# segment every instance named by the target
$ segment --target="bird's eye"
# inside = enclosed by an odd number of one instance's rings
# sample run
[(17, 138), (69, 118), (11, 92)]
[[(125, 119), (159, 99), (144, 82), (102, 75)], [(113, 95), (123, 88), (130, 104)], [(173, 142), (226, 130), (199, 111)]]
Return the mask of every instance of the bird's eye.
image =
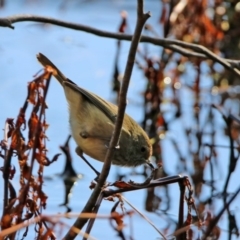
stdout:
[(145, 152), (146, 150), (146, 148), (145, 147), (141, 147), (141, 152)]
[(88, 136), (86, 132), (80, 132), (80, 134), (79, 134), (82, 138), (86, 139)]

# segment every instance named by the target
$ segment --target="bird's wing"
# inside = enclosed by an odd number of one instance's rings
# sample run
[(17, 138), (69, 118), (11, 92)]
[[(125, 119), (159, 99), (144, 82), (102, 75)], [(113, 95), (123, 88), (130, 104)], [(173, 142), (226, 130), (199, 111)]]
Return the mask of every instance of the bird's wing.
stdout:
[(117, 115), (117, 106), (113, 104), (106, 101), (100, 97), (95, 94), (88, 91), (82, 88), (81, 88), (68, 79), (68, 81), (64, 81), (64, 85), (66, 85), (71, 88), (72, 88), (72, 90), (79, 92), (86, 97), (88, 101), (89, 101), (93, 104), (99, 109), (114, 123)]

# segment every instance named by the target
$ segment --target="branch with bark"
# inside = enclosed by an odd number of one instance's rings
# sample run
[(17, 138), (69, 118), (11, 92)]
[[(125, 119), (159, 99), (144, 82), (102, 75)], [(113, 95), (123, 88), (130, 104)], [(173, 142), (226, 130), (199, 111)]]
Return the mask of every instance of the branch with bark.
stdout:
[[(145, 23), (150, 16), (150, 13), (143, 13), (143, 0), (138, 0), (137, 17), (137, 21), (136, 26), (130, 47), (127, 61), (119, 97), (118, 112), (115, 125), (114, 130), (109, 146), (101, 173), (99, 177), (98, 182), (91, 195), (88, 201), (82, 211), (82, 213), (90, 212), (94, 211), (95, 206), (98, 198), (104, 185), (109, 173), (111, 165), (111, 160), (113, 156), (115, 148), (118, 144), (122, 126), (126, 105), (127, 100), (126, 99), (128, 87), (129, 85), (136, 54), (139, 41), (141, 37), (141, 33)], [(68, 232), (64, 238), (64, 239), (68, 240), (76, 238), (76, 232), (72, 230), (75, 228), (82, 229), (85, 224), (89, 219), (82, 219), (80, 216), (76, 221), (73, 226)]]
[[(190, 43), (178, 40), (163, 38), (151, 37), (142, 35), (139, 41), (145, 43), (150, 43), (154, 45), (163, 47), (179, 53), (187, 57), (195, 57), (214, 60), (213, 61), (217, 62), (230, 71), (234, 72), (238, 76), (240, 76), (240, 72), (238, 69), (240, 66), (240, 61), (238, 60), (227, 59), (220, 57), (202, 45)], [(90, 33), (102, 37), (111, 38), (113, 39), (131, 41), (133, 36), (129, 34), (117, 33), (110, 32), (101, 30), (81, 24), (77, 24), (48, 17), (33, 15), (16, 15), (3, 18), (0, 18), (0, 26), (9, 28), (14, 29), (13, 23), (29, 21), (30, 22), (37, 22), (46, 24), (50, 24), (75, 30)]]

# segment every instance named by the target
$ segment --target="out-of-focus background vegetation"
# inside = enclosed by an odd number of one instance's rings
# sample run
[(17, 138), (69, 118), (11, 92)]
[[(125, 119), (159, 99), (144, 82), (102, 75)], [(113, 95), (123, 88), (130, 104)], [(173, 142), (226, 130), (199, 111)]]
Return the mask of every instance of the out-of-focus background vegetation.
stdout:
[[(200, 216), (205, 225), (199, 228), (193, 226), (188, 239), (201, 239), (210, 221), (225, 207), (228, 200), (239, 187), (239, 109), (239, 78), (230, 71), (223, 68), (219, 63), (201, 58), (183, 56), (178, 53), (145, 43), (140, 43), (139, 48), (128, 94), (127, 112), (142, 125), (152, 140), (154, 149), (152, 159), (156, 164), (163, 163), (163, 168), (159, 170), (156, 177), (168, 176), (180, 174), (188, 176), (194, 188), (194, 198)], [(6, 118), (16, 118), (20, 108), (23, 104), (27, 95), (27, 84), (41, 68), (36, 59), (36, 53), (41, 52), (47, 56), (71, 79), (81, 86), (115, 103), (129, 48), (129, 42), (103, 38), (82, 32), (47, 24), (32, 22), (13, 23), (15, 29), (0, 28), (0, 102), (1, 109), (0, 122), (3, 130)], [(145, 11), (150, 11), (152, 15), (143, 34), (155, 37), (165, 37), (202, 45), (222, 57), (230, 59), (239, 59), (239, 40), (240, 2), (215, 0), (211, 1), (176, 0), (167, 1), (145, 0)], [(84, 24), (102, 30), (132, 34), (135, 26), (137, 2), (133, 0), (77, 1), (23, 0), (19, 1), (1, 0), (0, 18), (16, 14), (33, 14), (52, 17), (65, 21)], [(74, 153), (75, 145), (72, 139), (70, 144), (75, 172), (79, 174), (80, 178), (72, 189), (72, 196), (67, 206), (59, 206), (65, 201), (63, 176), (56, 175), (63, 172), (65, 161), (64, 153), (56, 162), (45, 168), (42, 189), (47, 197), (46, 209), (38, 209), (45, 214), (65, 213), (66, 209), (76, 213), (81, 211), (91, 192), (89, 188), (90, 181), (95, 177), (82, 160)], [(139, 209), (166, 235), (172, 234), (177, 227), (179, 188), (177, 184), (164, 187), (132, 192), (123, 195)], [(47, 146), (49, 159), (61, 151), (59, 146), (64, 144), (69, 133), (67, 104), (62, 90), (56, 81), (51, 81), (47, 99), (48, 108), (46, 112), (47, 122), (50, 125), (46, 133), (48, 137)], [(239, 196), (237, 196), (221, 217), (214, 229), (211, 239), (237, 239), (239, 235)], [(136, 213), (130, 218), (124, 218), (124, 232), (128, 239), (159, 239), (158, 233)], [(146, 167), (132, 169), (112, 167), (109, 182), (121, 178), (127, 180), (132, 179), (141, 183), (149, 172)], [(117, 239), (116, 233), (106, 220), (101, 219), (96, 221), (91, 235), (99, 239)], [(12, 164), (17, 170), (11, 182), (18, 196), (21, 184), (19, 179), (21, 175), (17, 158), (13, 158)], [(100, 209), (100, 214), (109, 214), (113, 204), (105, 200)], [(32, 239), (37, 235), (35, 227), (30, 227), (24, 239)], [(56, 235), (67, 230), (67, 226), (57, 225)], [(101, 170), (102, 163), (90, 160), (97, 169)], [(22, 239), (25, 228), (16, 235), (16, 239)], [(74, 222), (73, 218), (61, 220), (70, 225)], [(3, 180), (1, 179), (0, 196), (3, 196)], [(34, 174), (39, 170), (35, 165)], [(125, 204), (127, 210), (132, 209)]]

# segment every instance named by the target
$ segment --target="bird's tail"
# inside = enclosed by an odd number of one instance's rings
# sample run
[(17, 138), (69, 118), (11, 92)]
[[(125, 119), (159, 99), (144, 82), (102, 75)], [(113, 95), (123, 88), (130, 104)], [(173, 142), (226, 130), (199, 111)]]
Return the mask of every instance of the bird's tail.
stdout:
[(68, 80), (60, 70), (45, 56), (41, 53), (39, 53), (38, 55), (37, 53), (37, 58), (40, 63), (45, 67), (49, 67), (48, 66), (52, 68), (54, 77), (58, 80), (61, 85), (63, 85), (64, 80), (65, 81), (69, 81)]

